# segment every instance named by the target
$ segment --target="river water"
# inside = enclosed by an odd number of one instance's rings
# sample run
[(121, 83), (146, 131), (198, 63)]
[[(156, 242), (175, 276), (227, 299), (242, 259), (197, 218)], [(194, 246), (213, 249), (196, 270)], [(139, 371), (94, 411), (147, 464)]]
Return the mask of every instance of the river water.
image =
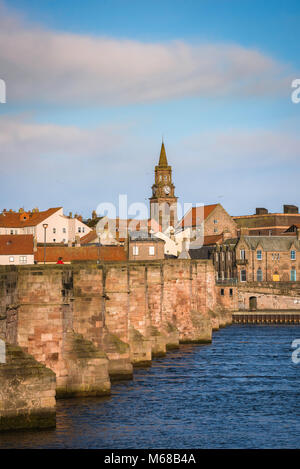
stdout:
[(300, 364), (294, 364), (291, 358), (293, 350), (291, 346), (293, 340), (300, 339), (300, 327), (296, 325), (233, 325), (214, 333), (212, 345), (181, 346), (179, 350), (168, 353), (165, 358), (154, 360), (151, 368), (135, 370), (134, 380), (113, 385), (111, 397), (61, 400), (57, 402), (57, 426), (56, 430), (5, 433), (0, 435), (0, 448), (103, 448), (110, 449), (143, 448), (147, 449), (224, 448), (300, 448)]

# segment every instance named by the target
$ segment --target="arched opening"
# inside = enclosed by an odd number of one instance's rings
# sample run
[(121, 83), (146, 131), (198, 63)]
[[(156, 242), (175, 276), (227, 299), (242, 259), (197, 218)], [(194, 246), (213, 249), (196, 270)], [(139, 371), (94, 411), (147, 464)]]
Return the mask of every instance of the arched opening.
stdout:
[(255, 297), (253, 296), (249, 298), (249, 309), (252, 311), (257, 310), (257, 297)]

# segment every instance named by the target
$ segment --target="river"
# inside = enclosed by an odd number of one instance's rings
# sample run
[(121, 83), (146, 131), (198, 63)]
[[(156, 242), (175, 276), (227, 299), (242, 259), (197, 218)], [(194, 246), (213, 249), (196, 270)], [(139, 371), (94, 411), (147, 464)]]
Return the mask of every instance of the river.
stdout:
[(151, 368), (135, 370), (133, 381), (114, 384), (111, 397), (61, 400), (57, 401), (57, 428), (53, 430), (5, 433), (0, 435), (0, 448), (98, 448), (115, 449), (138, 448), (153, 449), (166, 448), (171, 449), (200, 448), (300, 448), (300, 394), (299, 390), (300, 366), (293, 363), (291, 358), (293, 350), (291, 346), (293, 340), (300, 339), (300, 328), (296, 325), (233, 325), (213, 333), (213, 343), (209, 345), (182, 345), (179, 350), (168, 353), (166, 357), (154, 360)]

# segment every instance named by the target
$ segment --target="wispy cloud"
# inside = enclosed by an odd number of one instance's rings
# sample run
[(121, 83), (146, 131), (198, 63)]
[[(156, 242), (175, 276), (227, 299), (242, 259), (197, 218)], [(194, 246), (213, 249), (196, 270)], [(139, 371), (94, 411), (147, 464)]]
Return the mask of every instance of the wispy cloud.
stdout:
[(139, 103), (190, 96), (255, 96), (284, 94), (291, 84), (287, 67), (258, 50), (243, 47), (236, 44), (192, 44), (181, 41), (174, 41), (166, 43), (150, 43), (60, 32), (47, 30), (35, 25), (30, 25), (8, 12), (2, 5), (0, 20), (0, 56), (1, 72), (8, 85), (8, 101), (13, 102), (32, 102), (58, 104), (75, 104), (114, 105), (118, 104)]

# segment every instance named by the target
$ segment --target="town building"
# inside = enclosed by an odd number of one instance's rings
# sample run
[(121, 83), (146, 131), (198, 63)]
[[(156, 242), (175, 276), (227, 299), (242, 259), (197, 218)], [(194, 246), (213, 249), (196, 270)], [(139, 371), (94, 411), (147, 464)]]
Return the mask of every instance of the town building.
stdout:
[(165, 242), (161, 239), (154, 236), (150, 234), (146, 231), (137, 231), (129, 233), (128, 252), (128, 260), (159, 260), (165, 258), (164, 251), (164, 246)]
[(33, 235), (17, 235), (4, 235), (0, 236), (0, 265), (25, 265), (34, 264), (34, 242)]
[(242, 235), (236, 245), (236, 254), (237, 276), (239, 282), (253, 282), (270, 281), (295, 282), (299, 278), (300, 264), (300, 248), (299, 231), (297, 236), (246, 236)]
[(183, 217), (179, 224), (178, 228), (182, 230), (189, 228), (195, 232), (194, 237), (200, 237), (201, 239), (210, 237), (214, 237), (214, 241), (222, 238), (223, 233), (227, 233), (232, 237), (237, 237), (237, 226), (235, 222), (232, 218), (226, 211), (221, 204), (215, 204), (207, 205), (196, 207), (192, 207)]
[(76, 236), (82, 237), (92, 230), (82, 222), (82, 217), (76, 215), (73, 218), (71, 212), (68, 217), (64, 215), (62, 206), (42, 211), (36, 208), (31, 211), (26, 211), (20, 208), (18, 212), (4, 209), (0, 216), (0, 235), (6, 235), (10, 234), (19, 235), (31, 234), (36, 239), (37, 243), (63, 243), (65, 244), (75, 242)]
[(300, 224), (300, 216), (298, 207), (294, 205), (283, 205), (283, 213), (269, 213), (266, 208), (256, 208), (256, 213), (252, 215), (238, 216), (234, 216), (233, 219), (236, 222), (239, 233), (242, 228), (249, 230), (249, 235), (260, 236), (267, 236), (265, 235), (273, 236), (284, 235), (287, 230), (293, 225)]
[(162, 233), (171, 226), (174, 227), (177, 223), (177, 198), (175, 195), (175, 187), (172, 180), (172, 168), (168, 163), (164, 143), (162, 142), (158, 166), (155, 166), (155, 178), (154, 183), (152, 186), (152, 195), (150, 198), (150, 218), (155, 220), (162, 228)]

